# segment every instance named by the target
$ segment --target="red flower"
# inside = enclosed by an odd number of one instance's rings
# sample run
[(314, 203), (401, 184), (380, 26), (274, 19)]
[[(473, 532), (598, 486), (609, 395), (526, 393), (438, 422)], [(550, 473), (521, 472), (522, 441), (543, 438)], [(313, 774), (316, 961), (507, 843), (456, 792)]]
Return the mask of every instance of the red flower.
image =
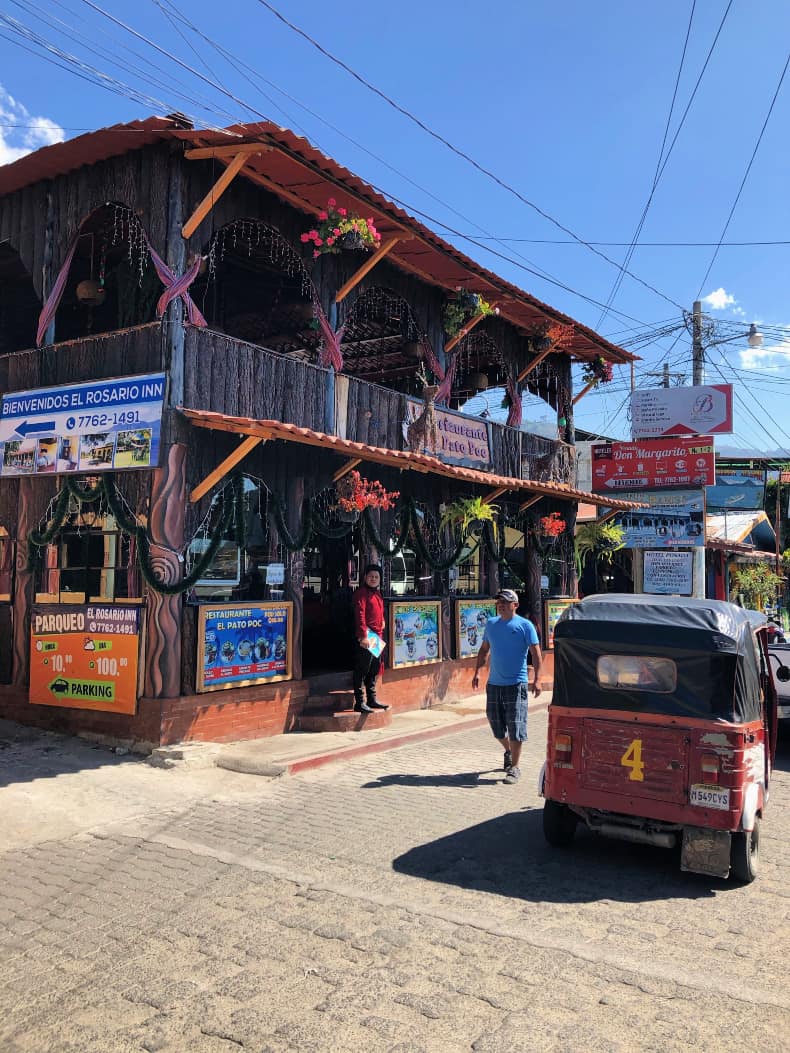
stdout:
[(320, 211), (318, 217), (320, 220), (324, 221), (328, 219), (328, 213), (325, 211)]

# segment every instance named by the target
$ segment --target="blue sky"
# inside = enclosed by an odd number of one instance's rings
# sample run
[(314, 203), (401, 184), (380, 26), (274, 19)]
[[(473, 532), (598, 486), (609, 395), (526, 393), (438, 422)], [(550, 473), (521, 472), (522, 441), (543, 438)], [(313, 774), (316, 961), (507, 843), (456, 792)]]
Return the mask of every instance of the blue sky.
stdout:
[[(104, 9), (235, 97), (235, 101), (111, 22), (83, 0), (12, 0), (2, 12), (62, 49), (153, 98), (145, 102), (110, 93), (13, 45), (14, 30), (0, 23), (0, 122), (34, 127), (1, 128), (0, 161), (80, 130), (179, 108), (215, 125), (265, 116), (290, 126), (412, 211), (483, 264), (625, 346), (645, 334), (680, 326), (699, 291), (716, 326), (707, 339), (735, 338), (709, 349), (707, 379), (736, 384), (735, 434), (719, 445), (790, 451), (790, 327), (788, 245), (724, 245), (704, 278), (760, 133), (790, 49), (790, 5), (784, 0), (733, 0), (693, 102), (654, 192), (639, 241), (714, 245), (638, 245), (628, 267), (654, 291), (626, 275), (607, 314), (589, 300), (607, 302), (619, 271), (464, 161), (320, 54), (256, 0), (232, 0), (221, 9), (202, 0), (141, 0), (137, 4), (108, 0)], [(621, 264), (652, 187), (692, 8), (694, 14), (667, 143), (674, 135), (728, 5), (726, 0), (618, 0), (469, 4), (404, 0), (397, 5), (347, 0), (342, 6), (310, 0), (273, 0), (273, 5), (387, 95), (583, 240), (603, 243), (597, 249)], [(787, 132), (790, 101), (790, 72), (785, 79), (725, 238), (729, 242), (790, 241)], [(612, 384), (586, 396), (576, 407), (579, 426), (626, 438), (628, 370), (619, 370)], [(682, 327), (656, 341), (631, 345), (641, 356), (636, 383), (649, 386), (664, 360), (689, 382), (690, 337)], [(258, 76), (234, 69), (214, 48), (177, 20), (178, 11)], [(756, 354), (737, 336), (754, 320), (766, 333), (765, 347)], [(441, 223), (483, 242), (481, 247), (447, 231)], [(49, 17), (64, 19), (64, 33), (45, 23)], [(547, 273), (572, 292), (523, 269)], [(117, 68), (122, 55), (137, 67), (131, 72)], [(538, 405), (527, 412), (537, 420), (548, 413)]]

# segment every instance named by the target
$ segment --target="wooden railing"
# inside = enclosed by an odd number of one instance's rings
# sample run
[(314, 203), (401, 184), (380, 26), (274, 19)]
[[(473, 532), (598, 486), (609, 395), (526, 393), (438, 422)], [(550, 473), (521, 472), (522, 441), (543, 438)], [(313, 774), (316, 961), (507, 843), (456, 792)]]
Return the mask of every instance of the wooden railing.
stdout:
[[(302, 359), (277, 353), (214, 331), (187, 327), (184, 338), (184, 406), (253, 419), (275, 419), (373, 445), (393, 449), (403, 449), (402, 423), (406, 415), (406, 396), (385, 387), (327, 370)], [(153, 323), (0, 357), (0, 392), (15, 391), (161, 370), (166, 368), (165, 344), (162, 325)], [(500, 475), (572, 483), (575, 471), (572, 447), (491, 422), (491, 472)]]

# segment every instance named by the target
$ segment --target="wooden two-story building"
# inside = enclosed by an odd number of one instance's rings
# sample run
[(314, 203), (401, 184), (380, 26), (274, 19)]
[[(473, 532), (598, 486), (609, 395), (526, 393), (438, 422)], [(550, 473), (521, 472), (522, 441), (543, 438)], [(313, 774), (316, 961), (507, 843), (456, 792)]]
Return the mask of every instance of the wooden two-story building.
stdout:
[[(478, 265), (303, 139), (273, 124), (240, 125), (221, 132), (193, 129), (177, 118), (156, 118), (101, 130), (36, 152), (0, 171), (0, 716), (146, 746), (192, 739), (235, 739), (298, 729), (343, 697), (351, 658), (350, 595), (365, 559), (381, 559), (389, 611), (384, 695), (397, 708), (423, 706), (470, 691), (470, 670), (493, 591), (503, 582), (520, 589), (524, 610), (542, 624), (541, 593), (574, 596), (573, 538), (576, 501), (605, 502), (575, 489), (572, 362), (582, 362), (605, 379), (609, 363), (627, 363), (632, 355)], [(542, 438), (521, 429), (521, 392), (539, 394), (557, 413), (557, 437)], [(471, 397), (492, 390), (507, 408), (507, 424), (463, 411)]]

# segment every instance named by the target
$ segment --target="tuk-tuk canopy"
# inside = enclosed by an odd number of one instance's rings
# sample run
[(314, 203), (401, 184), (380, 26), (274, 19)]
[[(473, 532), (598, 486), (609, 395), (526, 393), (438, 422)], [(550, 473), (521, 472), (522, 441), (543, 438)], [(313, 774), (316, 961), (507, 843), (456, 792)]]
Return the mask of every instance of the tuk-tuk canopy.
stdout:
[[(767, 622), (766, 616), (722, 601), (639, 595), (609, 594), (593, 596), (567, 608), (557, 623), (554, 634), (555, 647), (554, 704), (583, 708), (612, 709), (743, 722), (761, 719), (760, 658), (752, 634)], [(628, 656), (672, 660), (677, 678), (671, 689), (653, 690), (644, 687), (610, 686), (600, 674), (599, 659), (605, 656)]]

